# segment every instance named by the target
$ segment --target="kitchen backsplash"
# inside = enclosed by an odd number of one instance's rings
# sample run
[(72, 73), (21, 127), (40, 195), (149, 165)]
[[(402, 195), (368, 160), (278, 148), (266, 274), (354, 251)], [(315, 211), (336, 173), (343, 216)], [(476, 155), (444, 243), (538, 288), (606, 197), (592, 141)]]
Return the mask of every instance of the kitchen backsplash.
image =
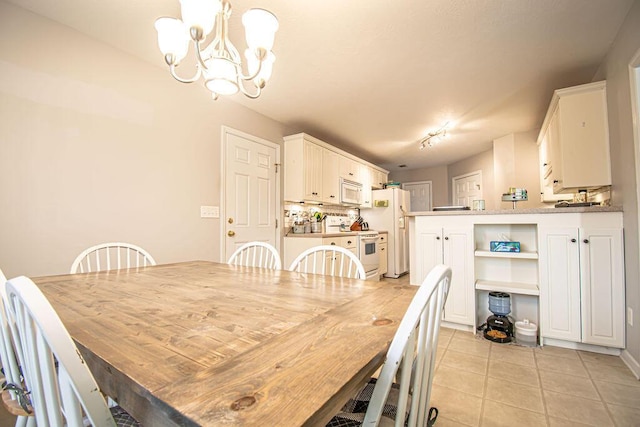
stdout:
[(293, 204), (284, 204), (284, 219), (285, 235), (288, 234), (296, 219), (307, 219), (313, 217), (318, 212), (322, 215), (341, 217), (344, 217), (350, 223), (356, 220), (360, 213), (358, 208), (352, 208), (337, 206), (323, 206), (315, 205)]

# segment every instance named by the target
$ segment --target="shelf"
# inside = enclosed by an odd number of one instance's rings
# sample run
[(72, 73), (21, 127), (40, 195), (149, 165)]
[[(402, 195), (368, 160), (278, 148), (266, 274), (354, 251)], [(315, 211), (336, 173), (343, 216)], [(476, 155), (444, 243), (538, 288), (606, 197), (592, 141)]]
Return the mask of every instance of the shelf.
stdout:
[(538, 259), (538, 252), (496, 252), (480, 250), (475, 250), (475, 257), (498, 258), (531, 259)]
[(506, 282), (482, 280), (476, 280), (475, 286), (476, 290), (497, 291), (525, 295), (533, 295), (535, 296), (539, 295), (539, 290), (538, 285), (515, 282)]

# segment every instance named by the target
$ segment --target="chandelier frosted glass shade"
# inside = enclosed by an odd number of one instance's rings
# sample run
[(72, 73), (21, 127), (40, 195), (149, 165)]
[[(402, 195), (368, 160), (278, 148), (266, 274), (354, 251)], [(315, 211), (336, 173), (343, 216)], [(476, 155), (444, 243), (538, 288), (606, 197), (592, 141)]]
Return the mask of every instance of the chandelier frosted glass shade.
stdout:
[[(228, 37), (228, 20), (231, 14), (231, 3), (226, 0), (180, 0), (181, 6), (182, 20), (171, 18), (159, 18), (155, 25), (158, 35), (158, 44), (173, 77), (182, 83), (191, 83), (204, 76), (205, 86), (212, 92), (214, 99), (221, 95), (231, 95), (240, 91), (249, 98), (257, 98), (271, 76), (275, 56), (272, 51), (275, 35), (279, 25), (276, 17), (269, 11), (262, 9), (251, 9), (244, 14), (242, 19), (248, 48), (244, 53), (248, 74), (243, 74), (243, 62), (241, 56)], [(176, 69), (187, 55), (190, 40), (194, 50), (197, 62), (195, 74), (189, 78), (179, 76)], [(210, 43), (205, 45), (206, 38), (212, 31), (215, 35)], [(251, 87), (245, 88), (245, 82)]]

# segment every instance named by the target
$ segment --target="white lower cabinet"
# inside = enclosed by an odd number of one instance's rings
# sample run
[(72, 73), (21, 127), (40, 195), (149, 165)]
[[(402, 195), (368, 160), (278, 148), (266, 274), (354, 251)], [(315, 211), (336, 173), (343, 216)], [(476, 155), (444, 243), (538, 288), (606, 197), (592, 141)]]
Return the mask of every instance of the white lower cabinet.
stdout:
[(417, 217), (411, 224), (411, 239), (415, 239), (412, 245), (416, 249), (411, 252), (411, 284), (420, 284), (435, 265), (444, 264), (452, 268), (452, 278), (449, 293), (445, 306), (443, 319), (449, 322), (473, 326), (475, 325), (475, 311), (474, 278), (473, 268), (474, 264), (474, 254), (473, 227), (459, 227), (435, 228), (429, 225), (429, 220), (423, 221), (423, 217)]
[[(488, 316), (486, 293), (492, 291), (504, 291), (512, 295), (512, 315), (517, 320), (538, 318), (540, 343), (575, 348), (593, 349), (597, 346), (612, 348), (625, 348), (625, 293), (622, 212), (602, 212), (556, 213), (552, 209), (550, 213), (433, 215), (415, 216), (410, 220), (410, 280), (412, 285), (420, 285), (433, 266), (442, 263), (452, 268), (452, 283), (445, 307), (444, 320), (451, 323), (473, 327)], [(521, 252), (515, 253), (490, 252), (490, 242), (505, 237), (521, 243)]]
[(575, 342), (621, 348), (625, 346), (624, 333), (624, 292), (624, 266), (622, 232), (622, 228), (606, 228), (540, 227), (540, 274), (541, 330), (543, 338), (552, 338)]

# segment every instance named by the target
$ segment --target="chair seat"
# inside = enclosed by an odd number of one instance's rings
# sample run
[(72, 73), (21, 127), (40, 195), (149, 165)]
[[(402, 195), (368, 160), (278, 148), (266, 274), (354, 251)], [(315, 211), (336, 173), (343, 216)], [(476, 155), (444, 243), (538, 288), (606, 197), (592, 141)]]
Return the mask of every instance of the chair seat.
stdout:
[(140, 423), (135, 420), (131, 415), (119, 406), (114, 406), (109, 409), (118, 427), (141, 427)]
[[(349, 400), (342, 409), (327, 425), (327, 427), (350, 427), (361, 426), (375, 387), (377, 380), (376, 378), (371, 378), (355, 397)], [(397, 404), (399, 387), (396, 383), (392, 384), (390, 392), (382, 412), (382, 417), (380, 421), (380, 426), (394, 426), (394, 422), (397, 412)]]

